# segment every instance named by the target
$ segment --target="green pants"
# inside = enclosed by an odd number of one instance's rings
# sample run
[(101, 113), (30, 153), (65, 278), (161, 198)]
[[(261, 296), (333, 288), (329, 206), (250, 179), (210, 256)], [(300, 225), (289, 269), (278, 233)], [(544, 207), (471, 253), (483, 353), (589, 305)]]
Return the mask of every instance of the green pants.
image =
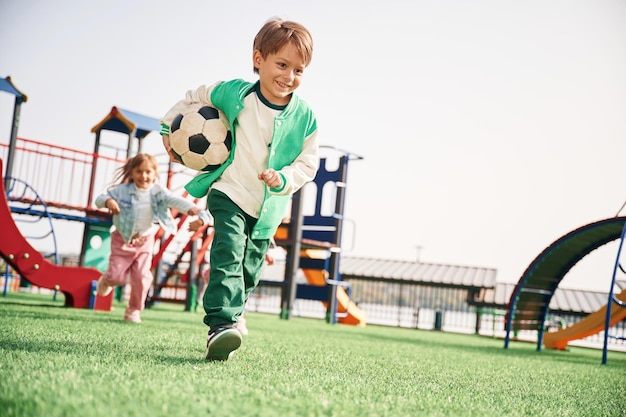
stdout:
[(258, 284), (264, 262), (264, 258), (270, 243), (269, 239), (254, 240), (250, 236), (257, 219), (246, 214), (222, 192), (215, 190), (210, 190), (208, 197), (207, 204), (214, 220), (214, 235), (210, 255), (210, 279), (203, 297), (203, 304), (205, 312), (204, 323), (210, 327), (235, 323), (244, 310), (245, 304), (249, 296)]

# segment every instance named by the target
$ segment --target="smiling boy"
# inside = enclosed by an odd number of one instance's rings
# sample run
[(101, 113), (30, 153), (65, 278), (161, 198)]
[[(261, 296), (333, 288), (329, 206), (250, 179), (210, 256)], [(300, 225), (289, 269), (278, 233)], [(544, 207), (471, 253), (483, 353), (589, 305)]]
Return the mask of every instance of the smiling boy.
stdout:
[(259, 282), (265, 255), (275, 232), (286, 212), (291, 196), (314, 177), (319, 166), (317, 121), (313, 112), (294, 92), (300, 85), (303, 75), (312, 58), (313, 44), (309, 31), (299, 23), (278, 19), (270, 19), (260, 30), (254, 39), (252, 60), (254, 71), (259, 77), (257, 82), (234, 80), (201, 87), (187, 92), (185, 99), (177, 103), (161, 120), (164, 147), (170, 152), (168, 133), (172, 120), (194, 103), (204, 103), (219, 108), (227, 116), (233, 136), (233, 148), (227, 161), (216, 170), (198, 175), (185, 188), (195, 197), (207, 196), (207, 206), (213, 217), (215, 232), (210, 255), (210, 279), (203, 298), (205, 314), (204, 322), (209, 328), (205, 359), (210, 360), (227, 360), (242, 343), (241, 334), (233, 327), (243, 312), (246, 301)]

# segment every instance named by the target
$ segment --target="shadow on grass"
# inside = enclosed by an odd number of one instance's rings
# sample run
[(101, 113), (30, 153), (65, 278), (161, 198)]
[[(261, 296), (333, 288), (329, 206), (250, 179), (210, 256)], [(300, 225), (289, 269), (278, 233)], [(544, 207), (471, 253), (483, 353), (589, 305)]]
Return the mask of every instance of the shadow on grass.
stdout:
[[(76, 309), (47, 305), (38, 305), (13, 303), (11, 304), (37, 308), (37, 310), (21, 310), (15, 315), (21, 319), (26, 318), (36, 320), (67, 321), (75, 321), (82, 322), (86, 321), (109, 322), (116, 322), (121, 320), (116, 316), (112, 316), (105, 312), (97, 312), (94, 314), (93, 310), (83, 309)], [(67, 315), (68, 311), (75, 311), (77, 314)]]
[(211, 364), (220, 364), (227, 363), (227, 361), (208, 361), (204, 359), (204, 352), (202, 352), (196, 357), (188, 357), (169, 355), (154, 355), (155, 359), (159, 360), (161, 362), (169, 365), (180, 366), (195, 366)]
[(39, 353), (44, 352), (47, 354), (51, 353), (58, 354), (72, 354), (77, 351), (84, 350), (88, 345), (88, 343), (79, 343), (75, 342), (71, 343), (64, 343), (62, 344), (31, 340), (10, 340), (4, 338), (0, 339), (2, 344), (2, 349), (6, 351), (9, 350), (13, 351)]
[(57, 302), (51, 301), (48, 303), (35, 303), (22, 301), (12, 300), (6, 300), (2, 299), (0, 305), (6, 304), (7, 305), (14, 305), (28, 307), (41, 307), (58, 308), (62, 309), (67, 308), (72, 308), (70, 307), (65, 307), (64, 305)]

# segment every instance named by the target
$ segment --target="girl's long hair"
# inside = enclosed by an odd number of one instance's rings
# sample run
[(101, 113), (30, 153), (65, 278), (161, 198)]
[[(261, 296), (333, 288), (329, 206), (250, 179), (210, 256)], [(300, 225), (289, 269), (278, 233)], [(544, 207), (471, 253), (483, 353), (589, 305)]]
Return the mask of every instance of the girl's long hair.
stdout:
[(156, 173), (156, 179), (159, 180), (158, 168), (158, 164), (156, 160), (152, 155), (144, 153), (140, 153), (132, 157), (128, 158), (124, 164), (115, 171), (115, 175), (109, 187), (109, 189), (119, 184), (133, 182), (132, 177), (132, 171), (146, 161)]

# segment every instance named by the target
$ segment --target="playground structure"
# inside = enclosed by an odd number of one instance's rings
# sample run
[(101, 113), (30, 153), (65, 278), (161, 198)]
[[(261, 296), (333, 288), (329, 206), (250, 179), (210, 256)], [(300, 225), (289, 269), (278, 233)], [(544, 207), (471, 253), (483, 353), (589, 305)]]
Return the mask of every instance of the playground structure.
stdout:
[[(93, 153), (75, 150), (17, 137), (17, 129), (21, 104), (26, 101), (26, 96), (17, 89), (8, 77), (0, 80), (0, 90), (16, 96), (10, 142), (4, 155), (6, 160), (3, 195), (7, 199), (6, 211), (1, 212), (0, 223), (11, 228), (12, 238), (3, 240), (0, 255), (27, 281), (36, 286), (61, 291), (66, 297), (66, 305), (80, 308), (89, 307), (110, 311), (112, 297), (94, 299), (93, 285), (108, 263), (109, 232), (112, 220), (106, 211), (95, 209), (91, 204), (94, 194), (105, 188), (117, 168), (130, 156), (141, 151), (143, 139), (151, 132), (160, 130), (159, 120), (115, 107), (91, 131), (96, 134)], [(349, 298), (349, 285), (341, 281), (339, 268), (348, 161), (362, 158), (341, 150), (331, 149), (337, 155), (338, 165), (336, 170), (327, 169), (327, 157), (322, 157), (320, 172), (311, 186), (315, 191), (314, 216), (303, 215), (302, 192), (293, 197), (290, 220), (281, 226), (276, 238), (277, 244), (284, 246), (287, 252), (284, 280), (276, 284), (283, 287), (281, 319), (291, 318), (295, 297), (319, 300), (327, 307), (327, 322), (365, 325), (365, 316)], [(163, 240), (162, 231), (158, 232), (159, 248), (153, 259), (155, 285), (148, 301), (184, 302), (189, 311), (195, 297), (193, 281), (213, 238), (210, 225), (193, 234), (184, 232), (185, 215), (174, 212), (180, 232)], [(79, 267), (60, 267), (48, 262), (22, 236), (10, 213), (79, 222), (84, 225)], [(189, 253), (188, 267), (177, 284), (171, 285), (184, 294), (184, 299), (163, 297), (159, 291), (169, 285), (161, 281), (164, 259), (167, 251), (176, 255), (176, 263), (182, 260), (184, 254)], [(168, 188), (192, 175), (189, 170), (177, 164), (172, 164), (164, 153), (167, 182)], [(29, 198), (12, 192), (18, 176), (33, 182), (31, 189), (44, 190), (44, 198)], [(128, 138), (126, 149), (104, 146), (101, 137), (103, 130), (126, 134)], [(295, 284), (296, 273), (302, 267), (310, 285), (304, 286)], [(334, 205), (328, 213), (323, 213), (322, 202), (332, 201)], [(70, 283), (78, 276), (85, 277), (75, 287)], [(195, 242), (201, 239), (202, 243), (199, 248)], [(4, 147), (0, 143), (0, 157)], [(312, 256), (310, 249), (317, 249)]]
[[(332, 148), (324, 148), (339, 154), (336, 169), (329, 168), (329, 157), (321, 157), (320, 166), (313, 182), (306, 185), (293, 196), (290, 221), (280, 227), (275, 236), (276, 244), (287, 249), (286, 276), (293, 277), (282, 282), (281, 310), (280, 317), (284, 319), (290, 318), (296, 298), (324, 301), (326, 308), (326, 322), (359, 325), (365, 325), (366, 319), (361, 309), (349, 297), (350, 285), (342, 281), (339, 270), (344, 222), (344, 211), (348, 164), (352, 159), (362, 159), (355, 155)], [(298, 268), (303, 270), (308, 284), (296, 284), (295, 279)], [(308, 191), (312, 191), (309, 205), (304, 201)], [(304, 208), (313, 205), (313, 210), (305, 213)]]
[(70, 267), (60, 266), (53, 264), (44, 258), (41, 253), (34, 249), (22, 235), (13, 220), (6, 198), (6, 193), (4, 187), (4, 180), (1, 174), (3, 165), (0, 159), (0, 224), (2, 224), (3, 237), (0, 241), (0, 256), (6, 260), (22, 277), (34, 285), (60, 291), (65, 295), (65, 306), (80, 308), (90, 308), (107, 311), (111, 309), (112, 294), (106, 297), (96, 296), (94, 284), (101, 274), (97, 269), (92, 268)]
[[(626, 301), (626, 289), (615, 296), (617, 306), (613, 307), (610, 303), (571, 326), (565, 328), (554, 332), (547, 332), (544, 336), (544, 347), (552, 349), (565, 350), (569, 341), (580, 339), (604, 331), (607, 323), (607, 317), (610, 317), (608, 323), (610, 327), (616, 324), (620, 321), (626, 318), (626, 308), (623, 306)], [(610, 307), (612, 312), (607, 312)]]
[[(626, 231), (626, 217), (617, 216), (591, 223), (573, 230), (555, 241), (533, 260), (518, 282), (512, 294), (507, 307), (505, 330), (506, 330), (505, 349), (509, 346), (511, 331), (526, 330), (538, 330), (537, 350), (541, 350), (542, 344), (547, 348), (565, 350), (569, 341), (580, 339), (604, 331), (604, 341), (602, 363), (607, 364), (608, 338), (613, 336), (609, 334), (610, 327), (626, 318), (626, 290), (617, 295), (613, 294), (618, 272), (625, 272), (620, 263), (621, 253)], [(607, 305), (573, 325), (557, 331), (545, 333), (550, 301), (558, 285), (568, 271), (585, 256), (598, 248), (618, 238), (620, 241), (608, 297)]]
[[(45, 190), (45, 199), (27, 198), (15, 192), (18, 179), (6, 174), (3, 181), (10, 215), (0, 218), (0, 225), (12, 224), (11, 213), (80, 222), (85, 228), (80, 266), (102, 270), (107, 260), (106, 252), (98, 251), (91, 243), (100, 239), (102, 248), (106, 248), (111, 221), (109, 215), (90, 206), (93, 190), (101, 190), (135, 145), (138, 152), (146, 135), (158, 127), (155, 119), (114, 107), (92, 130), (97, 137), (93, 153), (73, 150), (17, 137), (14, 122), (9, 147), (0, 144), (0, 159), (11, 162), (16, 177), (28, 178), (37, 190)], [(263, 283), (281, 289), (280, 318), (292, 318), (295, 298), (321, 301), (325, 307), (327, 322), (360, 325), (366, 324), (365, 314), (351, 299), (349, 283), (342, 281), (339, 269), (342, 253), (343, 217), (348, 166), (350, 161), (361, 157), (340, 150), (327, 148), (338, 161), (336, 170), (330, 167), (330, 158), (323, 158), (316, 180), (294, 196), (289, 220), (280, 227), (275, 237), (277, 243), (288, 251), (283, 281)], [(626, 218), (617, 216), (581, 227), (557, 240), (539, 255), (526, 270), (515, 288), (507, 307), (505, 348), (509, 345), (511, 331), (528, 330), (538, 331), (538, 348), (566, 349), (568, 342), (604, 331), (605, 338), (609, 337), (608, 328), (625, 317), (624, 292), (614, 295), (612, 284), (607, 305), (578, 323), (556, 332), (548, 332), (545, 325), (549, 312), (550, 301), (562, 278), (583, 257), (603, 245), (619, 238), (621, 230), (620, 252)], [(173, 235), (161, 241), (154, 259), (155, 279), (154, 291), (149, 295), (149, 301), (166, 301), (184, 303), (188, 310), (194, 297), (192, 281), (211, 242), (213, 230), (210, 226), (190, 236), (182, 233), (184, 218), (178, 215), (181, 242)], [(37, 280), (54, 272), (46, 265), (46, 274), (33, 274), (43, 263), (31, 246), (16, 247), (13, 243), (18, 237), (12, 234), (7, 247), (2, 249), (2, 258), (15, 258), (17, 254), (29, 254), (14, 268), (28, 280), (29, 274)], [(180, 274), (174, 284), (158, 279), (168, 274), (160, 269), (167, 251), (180, 263), (188, 262), (189, 268)], [(126, 149), (116, 149), (112, 155), (105, 154), (100, 135), (105, 130), (128, 134), (128, 141)], [(16, 100), (15, 120), (19, 119), (19, 107), (26, 97), (13, 86), (9, 79), (0, 79), (0, 90), (9, 91), (12, 87)], [(168, 160), (159, 165), (166, 165), (168, 187), (178, 179), (192, 174), (172, 167)], [(65, 284), (51, 280), (35, 285), (50, 289), (69, 290)], [(295, 278), (297, 271), (303, 273), (307, 284), (297, 284)], [(159, 289), (170, 289), (177, 292), (178, 296), (160, 294)], [(622, 270), (618, 253), (613, 279)], [(66, 303), (81, 299), (68, 291)], [(606, 362), (606, 339), (602, 363)], [(71, 161), (71, 166), (64, 165), (60, 161)], [(314, 202), (313, 211), (306, 205)]]

